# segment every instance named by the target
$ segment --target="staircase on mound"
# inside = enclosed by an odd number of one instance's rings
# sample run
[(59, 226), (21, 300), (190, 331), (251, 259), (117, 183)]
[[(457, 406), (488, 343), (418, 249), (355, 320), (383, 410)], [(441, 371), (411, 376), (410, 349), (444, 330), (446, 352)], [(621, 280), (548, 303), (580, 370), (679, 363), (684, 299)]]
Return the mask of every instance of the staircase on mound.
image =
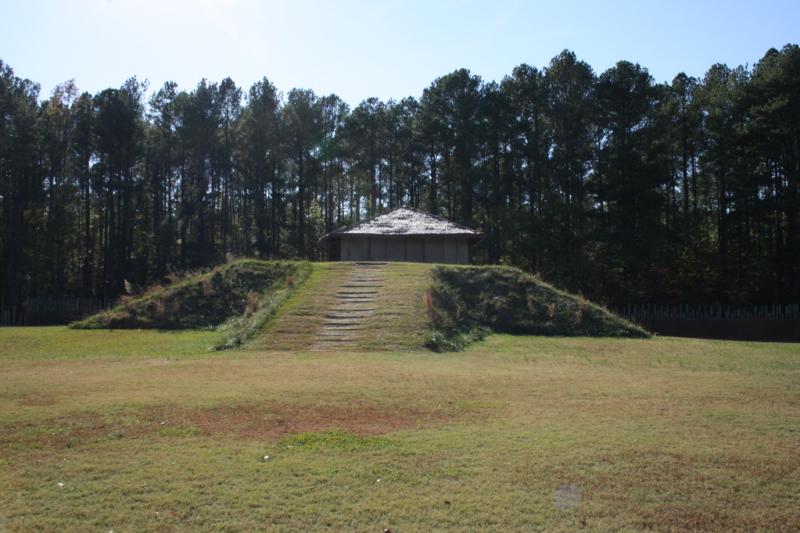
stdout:
[(423, 296), (429, 282), (430, 265), (407, 263), (391, 263), (362, 262), (358, 263), (319, 263), (314, 265), (315, 270), (282, 312), (267, 328), (255, 345), (259, 348), (278, 350), (346, 351), (351, 350), (400, 350), (417, 349), (422, 346), (427, 325)]
[(332, 349), (354, 348), (360, 336), (364, 335), (369, 319), (375, 314), (378, 301), (379, 290), (383, 288), (385, 280), (384, 271), (385, 263), (356, 263), (350, 276), (339, 288), (334, 303), (325, 315), (322, 325), (317, 329), (315, 343), (309, 348), (313, 351), (324, 351)]

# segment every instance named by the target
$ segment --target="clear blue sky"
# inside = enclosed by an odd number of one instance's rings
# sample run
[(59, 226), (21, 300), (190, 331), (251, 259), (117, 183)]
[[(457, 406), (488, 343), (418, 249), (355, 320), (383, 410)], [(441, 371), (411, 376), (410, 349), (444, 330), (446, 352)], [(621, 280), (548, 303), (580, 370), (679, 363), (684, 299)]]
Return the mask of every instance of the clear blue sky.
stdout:
[(244, 88), (266, 75), (283, 93), (294, 87), (311, 88), (319, 94), (335, 93), (352, 105), (372, 95), (384, 99), (418, 95), (437, 77), (463, 66), (487, 80), (499, 80), (521, 62), (541, 67), (565, 47), (572, 50), (599, 73), (623, 58), (646, 66), (657, 81), (669, 80), (680, 71), (699, 77), (714, 63), (753, 64), (771, 47), (800, 42), (800, 0), (701, 0), (641, 1), (389, 0), (384, 1), (310, 0), (0, 0), (0, 59), (11, 65), (18, 75), (41, 83), (44, 96), (58, 83), (74, 78), (79, 88), (92, 92), (119, 85), (131, 75), (150, 80), (152, 90), (170, 79), (191, 90), (203, 76), (215, 82), (229, 75)]

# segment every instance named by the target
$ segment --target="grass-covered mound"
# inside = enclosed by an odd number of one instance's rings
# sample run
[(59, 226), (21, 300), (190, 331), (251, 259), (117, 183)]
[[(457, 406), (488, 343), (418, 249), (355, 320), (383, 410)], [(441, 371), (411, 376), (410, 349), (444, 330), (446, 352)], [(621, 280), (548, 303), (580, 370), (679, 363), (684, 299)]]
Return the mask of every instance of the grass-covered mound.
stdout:
[(307, 277), (311, 265), (303, 262), (249, 260), (239, 260), (215, 268), (208, 272), (188, 277), (165, 287), (157, 286), (136, 297), (125, 298), (114, 308), (94, 315), (72, 324), (72, 328), (87, 329), (113, 328), (174, 329), (212, 328), (229, 321), (226, 325), (228, 336), (227, 344), (238, 344), (243, 337), (249, 337), (253, 330), (258, 329), (297, 284)]
[(433, 279), (427, 303), (432, 323), (432, 328), (427, 345), (433, 349), (442, 351), (460, 349), (470, 342), (478, 339), (490, 331), (521, 334), (575, 336), (646, 337), (650, 334), (636, 325), (581, 297), (560, 290), (516, 268), (491, 266), (479, 267), (462, 267), (438, 266), (431, 271)]

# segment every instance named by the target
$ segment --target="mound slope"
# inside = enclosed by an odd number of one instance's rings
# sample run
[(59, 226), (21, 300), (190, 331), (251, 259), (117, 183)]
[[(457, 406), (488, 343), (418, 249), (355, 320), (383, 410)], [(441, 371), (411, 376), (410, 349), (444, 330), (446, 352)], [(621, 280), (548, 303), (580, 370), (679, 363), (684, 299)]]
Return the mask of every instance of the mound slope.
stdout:
[(432, 328), (428, 346), (436, 350), (457, 350), (490, 331), (522, 334), (543, 335), (618, 337), (648, 337), (649, 333), (638, 326), (583, 298), (560, 290), (516, 268), (491, 266), (437, 266), (431, 272), (433, 280), (429, 295), (428, 306)]
[(489, 266), (453, 266), (407, 263), (316, 263), (284, 261), (239, 260), (167, 286), (155, 288), (138, 297), (128, 298), (114, 308), (71, 324), (80, 329), (120, 328), (165, 329), (220, 328), (224, 336), (217, 348), (237, 347), (254, 338), (253, 345), (274, 350), (414, 350), (425, 346), (438, 351), (458, 350), (491, 331), (538, 335), (648, 337), (648, 332), (581, 297), (560, 290), (516, 268)]
[(72, 324), (73, 328), (86, 329), (115, 328), (183, 329), (215, 327), (232, 318), (255, 313), (271, 301), (275, 294), (288, 286), (292, 286), (307, 274), (309, 267), (308, 263), (283, 261), (239, 260), (215, 268), (208, 272), (192, 276), (165, 287), (157, 287), (140, 296), (126, 299), (112, 309), (94, 315)]

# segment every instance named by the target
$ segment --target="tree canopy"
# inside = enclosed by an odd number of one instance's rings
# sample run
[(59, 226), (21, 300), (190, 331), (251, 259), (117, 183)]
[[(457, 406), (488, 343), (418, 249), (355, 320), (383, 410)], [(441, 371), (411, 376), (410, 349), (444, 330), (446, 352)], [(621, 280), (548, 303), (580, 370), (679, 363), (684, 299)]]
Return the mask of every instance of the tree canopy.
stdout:
[(127, 281), (140, 286), (160, 281), (172, 271), (206, 267), (234, 256), (325, 259), (318, 240), (325, 232), (399, 206), (417, 207), (479, 229), (486, 235), (473, 252), (476, 262), (512, 264), (538, 273), (558, 285), (608, 303), (773, 303), (800, 301), (800, 46), (771, 49), (753, 68), (713, 65), (701, 80), (680, 73), (669, 83), (656, 83), (646, 68), (623, 60), (601, 74), (566, 50), (542, 68), (521, 64), (500, 82), (489, 82), (463, 68), (436, 79), (417, 98), (383, 101), (372, 97), (351, 108), (338, 97), (298, 88), (282, 94), (266, 77), (245, 91), (232, 80), (202, 81), (192, 90), (181, 90), (172, 81), (153, 91), (137, 78), (95, 94), (80, 93), (71, 81), (58, 86), (49, 98), (41, 100), (39, 86), (0, 63), (0, 308), (21, 308), (32, 296), (116, 298)]

